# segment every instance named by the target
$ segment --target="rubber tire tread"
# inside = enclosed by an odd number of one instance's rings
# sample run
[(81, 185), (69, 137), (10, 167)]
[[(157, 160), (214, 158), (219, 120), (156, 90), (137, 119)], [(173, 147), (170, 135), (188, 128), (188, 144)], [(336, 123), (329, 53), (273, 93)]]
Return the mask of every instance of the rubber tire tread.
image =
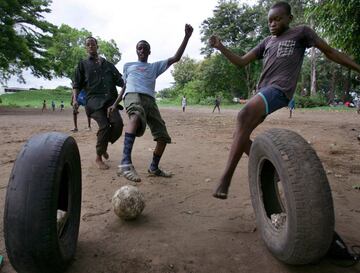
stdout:
[[(257, 226), (267, 247), (274, 256), (285, 263), (294, 265), (307, 264), (316, 262), (325, 255), (331, 244), (334, 231), (334, 211), (331, 190), (321, 162), (313, 148), (298, 134), (290, 130), (274, 128), (268, 130), (256, 137), (252, 145), (249, 158), (249, 184), (252, 202), (256, 217)], [(260, 175), (264, 160), (269, 160), (275, 168), (282, 182), (286, 206), (287, 219), (285, 228), (278, 230), (273, 227), (264, 206)]]
[[(4, 235), (7, 254), (12, 265), (17, 272), (34, 272), (38, 273), (47, 272), (64, 272), (73, 259), (75, 254), (79, 230), (81, 207), (81, 163), (78, 147), (73, 137), (58, 132), (51, 132), (33, 136), (23, 147), (16, 159), (10, 177), (6, 196), (4, 216)], [(57, 210), (61, 198), (68, 200), (68, 225), (60, 239), (57, 234)], [(60, 196), (60, 185), (68, 187), (65, 196)]]

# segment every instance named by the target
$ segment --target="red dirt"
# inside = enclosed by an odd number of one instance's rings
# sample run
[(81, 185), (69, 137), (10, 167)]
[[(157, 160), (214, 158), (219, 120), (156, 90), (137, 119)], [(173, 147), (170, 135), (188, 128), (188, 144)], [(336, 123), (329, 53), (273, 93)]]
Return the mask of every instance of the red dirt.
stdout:
[[(180, 108), (162, 108), (161, 111), (174, 144), (168, 145), (160, 165), (175, 174), (172, 179), (148, 177), (146, 169), (151, 159), (154, 143), (148, 129), (143, 137), (136, 140), (133, 152), (133, 162), (142, 179), (138, 186), (145, 196), (147, 206), (137, 221), (123, 222), (111, 211), (111, 198), (117, 188), (128, 183), (124, 178), (117, 177), (115, 172), (122, 153), (123, 137), (113, 145), (109, 146), (109, 170), (101, 171), (94, 166), (95, 155), (96, 125), (93, 120), (93, 132), (86, 131), (86, 118), (83, 110), (79, 116), (79, 132), (71, 134), (72, 118), (71, 109), (60, 112), (44, 112), (34, 109), (16, 109), (0, 108), (0, 126), (1, 130), (0, 151), (1, 176), (0, 181), (0, 201), (4, 204), (6, 188), (13, 163), (20, 149), (30, 136), (41, 132), (56, 131), (65, 132), (74, 136), (80, 149), (83, 176), (82, 213), (76, 258), (68, 272), (211, 272), (322, 272), (326, 273), (345, 272), (359, 272), (359, 265), (354, 268), (338, 268), (327, 259), (318, 264), (298, 267), (285, 265), (274, 258), (267, 250), (256, 228), (248, 187), (247, 170), (248, 157), (244, 156), (237, 168), (227, 201), (212, 198), (211, 193), (224, 168), (232, 138), (237, 110), (223, 110), (221, 114), (211, 113), (212, 108), (188, 108), (184, 114)], [(254, 136), (271, 127), (288, 128), (301, 134), (316, 150), (327, 172), (333, 195), (336, 218), (336, 229), (349, 245), (360, 244), (360, 224), (359, 191), (352, 186), (359, 184), (360, 164), (360, 141), (356, 138), (360, 133), (360, 116), (355, 112), (295, 111), (293, 118), (288, 119), (288, 110), (283, 109), (270, 116), (254, 132)], [(14, 272), (7, 258), (2, 235), (0, 241), (0, 254), (6, 258), (1, 272)], [(4, 223), (0, 220), (1, 235)], [(122, 116), (127, 123), (124, 112)]]

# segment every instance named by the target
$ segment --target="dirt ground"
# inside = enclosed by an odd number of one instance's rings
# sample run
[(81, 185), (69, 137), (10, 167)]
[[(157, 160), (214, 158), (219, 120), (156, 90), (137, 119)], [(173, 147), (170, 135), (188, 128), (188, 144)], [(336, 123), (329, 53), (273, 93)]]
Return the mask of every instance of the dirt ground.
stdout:
[[(160, 108), (174, 144), (168, 145), (160, 165), (175, 174), (171, 179), (149, 177), (146, 170), (151, 159), (154, 146), (150, 132), (146, 131), (144, 137), (136, 139), (133, 152), (133, 162), (142, 178), (138, 186), (145, 196), (146, 206), (141, 216), (135, 221), (123, 222), (112, 212), (110, 200), (116, 189), (130, 182), (116, 176), (115, 172), (122, 153), (123, 137), (113, 145), (109, 146), (109, 170), (101, 171), (94, 166), (95, 153), (96, 127), (94, 121), (92, 132), (85, 131), (86, 119), (82, 108), (79, 117), (79, 132), (72, 134), (72, 114), (70, 110), (43, 113), (37, 109), (16, 109), (0, 108), (0, 165), (1, 169), (0, 186), (0, 203), (4, 204), (7, 184), (13, 163), (21, 147), (32, 135), (43, 132), (56, 131), (68, 133), (76, 139), (80, 150), (83, 176), (81, 223), (76, 258), (68, 271), (72, 273), (93, 272), (194, 272), (278, 272), (321, 272), (325, 273), (346, 272), (360, 272), (360, 266), (349, 268), (338, 268), (326, 259), (315, 265), (301, 266), (288, 266), (278, 261), (268, 252), (256, 228), (249, 192), (247, 167), (248, 159), (245, 155), (237, 168), (227, 201), (212, 198), (211, 193), (224, 168), (232, 138), (237, 110), (227, 110), (212, 114), (210, 108), (188, 108), (184, 114), (180, 108)], [(360, 133), (360, 116), (355, 112), (295, 111), (293, 119), (288, 119), (288, 110), (284, 109), (275, 113), (256, 129), (253, 137), (271, 127), (288, 128), (301, 134), (316, 150), (326, 170), (332, 190), (336, 216), (336, 229), (349, 245), (360, 245), (360, 191), (352, 187), (360, 182), (360, 141), (356, 138)], [(7, 258), (3, 236), (3, 222), (0, 220), (0, 254), (6, 258), (1, 272), (14, 272)], [(125, 124), (128, 118), (122, 113)], [(0, 214), (3, 218), (3, 204)]]

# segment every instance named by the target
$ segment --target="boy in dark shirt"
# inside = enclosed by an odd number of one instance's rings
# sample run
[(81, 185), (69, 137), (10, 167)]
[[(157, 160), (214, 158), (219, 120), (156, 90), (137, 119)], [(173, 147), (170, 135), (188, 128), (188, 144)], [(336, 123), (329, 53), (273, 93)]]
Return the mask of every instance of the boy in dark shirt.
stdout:
[(212, 112), (213, 114), (216, 108), (218, 109), (218, 113), (220, 113), (220, 102), (221, 102), (219, 97), (216, 97), (215, 101), (214, 102), (214, 103), (215, 104)]
[(293, 18), (290, 5), (285, 2), (278, 2), (271, 7), (268, 14), (268, 24), (271, 34), (255, 47), (243, 56), (239, 56), (233, 53), (224, 46), (218, 37), (214, 36), (210, 37), (209, 42), (211, 46), (219, 50), (229, 61), (238, 66), (242, 67), (257, 59), (263, 59), (263, 68), (258, 85), (258, 91), (257, 95), (251, 98), (238, 114), (235, 133), (228, 160), (225, 169), (213, 194), (214, 198), (226, 199), (233, 174), (238, 163), (244, 151), (248, 156), (252, 142), (250, 136), (252, 132), (257, 126), (263, 122), (266, 116), (279, 109), (287, 106), (294, 93), (301, 68), (305, 49), (314, 46), (324, 53), (326, 57), (333, 61), (356, 71), (360, 73), (360, 66), (353, 61), (346, 55), (332, 48), (323, 40), (310, 28), (305, 26), (301, 26), (290, 28), (289, 25)]
[(43, 111), (47, 109), (46, 104), (46, 100), (43, 100), (42, 111), (43, 112), (45, 112)]
[(108, 159), (107, 147), (109, 142), (113, 144), (122, 134), (123, 122), (118, 110), (113, 111), (108, 113), (108, 109), (115, 101), (118, 95), (116, 86), (123, 87), (124, 83), (121, 75), (114, 65), (98, 55), (98, 47), (97, 40), (93, 37), (88, 37), (85, 42), (89, 57), (85, 60), (80, 61), (75, 73), (75, 78), (73, 86), (73, 106), (76, 110), (78, 107), (77, 97), (81, 89), (86, 89), (86, 104), (85, 109), (87, 116), (93, 119), (97, 122), (99, 129), (97, 133), (96, 156), (96, 163), (100, 169), (109, 169), (108, 165), (104, 163), (102, 157)]

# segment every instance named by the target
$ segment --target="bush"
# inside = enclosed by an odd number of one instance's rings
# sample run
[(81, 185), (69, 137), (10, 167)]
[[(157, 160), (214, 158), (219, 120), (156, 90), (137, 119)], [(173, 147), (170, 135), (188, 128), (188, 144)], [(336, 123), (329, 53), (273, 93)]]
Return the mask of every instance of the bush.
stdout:
[(318, 94), (314, 96), (305, 96), (297, 95), (296, 93), (295, 98), (296, 107), (301, 108), (310, 108), (315, 107), (326, 106), (327, 105), (327, 101), (324, 95)]
[(199, 104), (202, 105), (214, 105), (215, 99), (215, 97), (205, 97), (207, 98), (200, 99)]
[(59, 90), (72, 90), (72, 88), (68, 86), (60, 86), (62, 85), (58, 86), (54, 89)]

